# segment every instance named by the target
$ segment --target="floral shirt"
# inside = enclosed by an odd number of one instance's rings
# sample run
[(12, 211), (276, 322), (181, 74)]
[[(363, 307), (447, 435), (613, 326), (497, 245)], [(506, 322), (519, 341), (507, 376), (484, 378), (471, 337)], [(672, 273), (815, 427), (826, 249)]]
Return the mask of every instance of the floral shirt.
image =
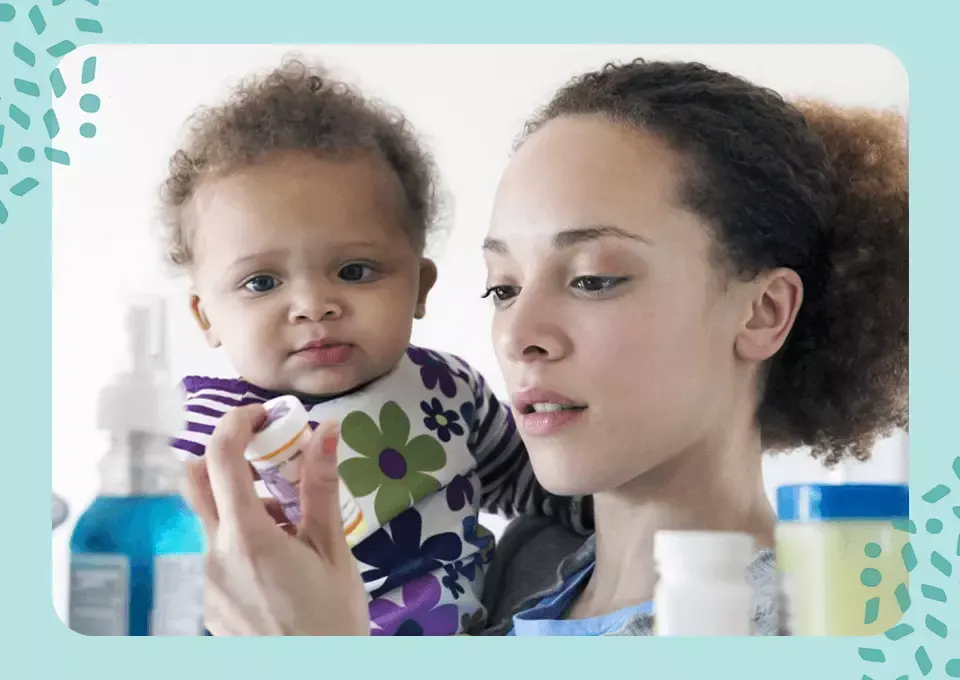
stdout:
[[(371, 633), (375, 635), (452, 635), (483, 622), (486, 613), (480, 602), (485, 568), (492, 558), (494, 538), (477, 520), (481, 508), (510, 518), (523, 511), (553, 516), (582, 534), (590, 530), (592, 522), (590, 505), (548, 495), (537, 484), (509, 408), (498, 400), (481, 376), (460, 358), (411, 345), (397, 367), (386, 377), (349, 394), (303, 401), (313, 426), (330, 419), (340, 420), (342, 441), (338, 451), (340, 476), (366, 518), (367, 535), (352, 549), (370, 598)], [(240, 380), (192, 376), (184, 379), (186, 425), (171, 444), (181, 458), (203, 454), (217, 421), (230, 408), (268, 400), (279, 395)]]

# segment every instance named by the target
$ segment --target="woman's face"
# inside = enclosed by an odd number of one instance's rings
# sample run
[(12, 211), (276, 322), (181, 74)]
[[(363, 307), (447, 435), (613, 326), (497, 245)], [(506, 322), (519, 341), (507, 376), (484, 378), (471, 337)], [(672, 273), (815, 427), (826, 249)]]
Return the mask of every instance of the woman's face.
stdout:
[(541, 484), (557, 494), (586, 494), (616, 488), (718, 435), (719, 424), (729, 421), (737, 382), (734, 341), (744, 322), (743, 305), (722, 278), (712, 256), (713, 242), (703, 221), (678, 203), (678, 156), (653, 136), (594, 117), (581, 116), (553, 119), (528, 139), (512, 160), (498, 190), (490, 231), (484, 247), (490, 293), (496, 307), (492, 336), (517, 419)]

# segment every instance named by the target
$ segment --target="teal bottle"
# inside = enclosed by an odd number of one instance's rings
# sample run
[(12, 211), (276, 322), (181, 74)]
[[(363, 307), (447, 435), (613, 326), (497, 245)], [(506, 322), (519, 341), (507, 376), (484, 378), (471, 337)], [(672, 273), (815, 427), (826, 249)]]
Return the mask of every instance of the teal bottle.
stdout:
[(168, 452), (169, 435), (178, 427), (180, 397), (166, 373), (163, 346), (163, 309), (159, 304), (133, 306), (128, 315), (132, 367), (102, 392), (99, 407), (99, 425), (111, 435), (111, 445), (101, 464), (101, 485), (97, 496), (78, 519), (71, 537), (69, 627), (83, 635), (158, 636), (202, 636), (205, 539), (202, 524), (178, 492), (180, 485), (180, 463)]

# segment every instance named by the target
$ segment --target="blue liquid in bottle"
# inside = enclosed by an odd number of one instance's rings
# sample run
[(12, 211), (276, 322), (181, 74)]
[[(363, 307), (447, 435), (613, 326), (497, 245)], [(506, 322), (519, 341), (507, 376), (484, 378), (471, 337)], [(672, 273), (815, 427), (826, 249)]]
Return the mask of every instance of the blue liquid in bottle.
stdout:
[(98, 497), (78, 520), (71, 538), (71, 628), (85, 634), (144, 636), (153, 635), (202, 635), (204, 543), (202, 525), (179, 495), (155, 496), (138, 495), (125, 497)]
[(169, 433), (176, 429), (180, 415), (180, 398), (163, 370), (162, 342), (157, 341), (158, 348), (151, 347), (151, 337), (162, 338), (162, 315), (157, 318), (155, 305), (132, 307), (128, 319), (133, 369), (102, 391), (100, 406), (99, 425), (111, 434), (111, 447), (101, 464), (101, 487), (97, 497), (78, 519), (71, 537), (69, 627), (83, 635), (159, 636), (164, 635), (202, 635), (205, 540), (203, 525), (179, 494), (181, 465), (169, 451)]

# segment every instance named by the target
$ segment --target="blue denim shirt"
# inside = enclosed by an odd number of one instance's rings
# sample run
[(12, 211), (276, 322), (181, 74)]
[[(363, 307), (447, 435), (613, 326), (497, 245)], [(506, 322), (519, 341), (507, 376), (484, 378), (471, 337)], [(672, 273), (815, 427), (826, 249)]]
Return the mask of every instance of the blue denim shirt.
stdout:
[[(570, 586), (571, 580), (576, 574), (588, 574), (596, 558), (594, 536), (584, 537), (545, 518), (525, 516), (511, 523), (500, 542), (484, 587), (483, 602), (488, 614), (484, 625), (469, 632), (480, 635), (509, 635), (514, 630), (514, 615), (535, 609), (544, 602), (554, 600)], [(780, 595), (773, 550), (759, 551), (748, 569), (747, 579), (754, 592), (754, 626), (756, 635), (781, 635), (780, 616)], [(638, 606), (621, 618), (601, 635), (653, 635), (652, 607)], [(549, 631), (549, 625), (541, 630)]]

